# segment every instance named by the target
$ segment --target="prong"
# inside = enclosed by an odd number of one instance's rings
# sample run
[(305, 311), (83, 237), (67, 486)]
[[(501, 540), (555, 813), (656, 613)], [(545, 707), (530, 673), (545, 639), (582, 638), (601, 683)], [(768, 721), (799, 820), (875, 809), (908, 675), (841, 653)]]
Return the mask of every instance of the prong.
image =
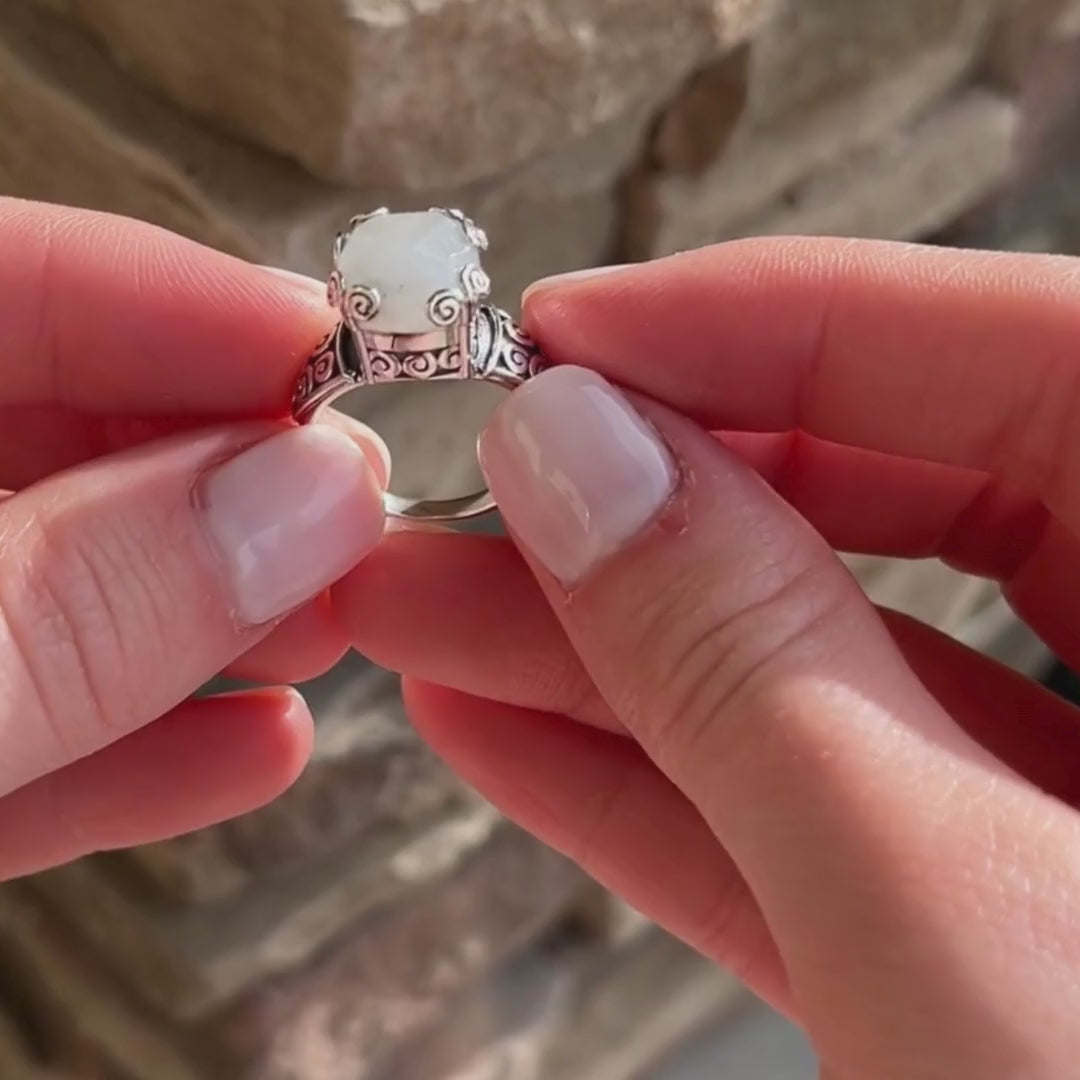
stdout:
[(487, 274), (478, 266), (467, 266), (461, 273), (462, 284), (466, 295), (470, 301), (476, 303), (486, 298), (490, 293), (491, 283)]
[(486, 251), (489, 243), (485, 232), (460, 210), (440, 207), (431, 207), (430, 212), (444, 214), (456, 222), (462, 227), (471, 243), (480, 251)]
[(356, 215), (351, 218), (349, 225), (349, 232), (353, 231), (358, 227), (374, 217), (386, 215), (390, 212), (388, 207), (383, 206), (374, 210)]
[(327, 284), (327, 297), (329, 305), (335, 308), (339, 308), (343, 295), (343, 280), (340, 271), (335, 268), (330, 275)]

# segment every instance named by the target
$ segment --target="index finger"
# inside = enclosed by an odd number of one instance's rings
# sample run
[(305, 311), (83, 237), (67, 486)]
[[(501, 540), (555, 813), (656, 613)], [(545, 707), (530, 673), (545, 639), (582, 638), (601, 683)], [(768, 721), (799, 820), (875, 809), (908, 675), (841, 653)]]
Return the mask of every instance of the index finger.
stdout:
[(540, 283), (529, 292), (525, 307), (526, 325), (552, 359), (592, 367), (619, 383), (670, 404), (715, 429), (776, 432), (800, 429), (831, 442), (977, 470), (1038, 495), (1063, 521), (1080, 527), (1080, 425), (1075, 418), (1080, 386), (1080, 262), (1063, 257), (961, 251), (882, 242), (797, 238), (738, 241), (590, 277)]
[(286, 415), (295, 378), (308, 353), (328, 327), (330, 311), (319, 291), (147, 224), (105, 214), (0, 197), (0, 405), (53, 403), (82, 411), (153, 416), (199, 414), (218, 418)]

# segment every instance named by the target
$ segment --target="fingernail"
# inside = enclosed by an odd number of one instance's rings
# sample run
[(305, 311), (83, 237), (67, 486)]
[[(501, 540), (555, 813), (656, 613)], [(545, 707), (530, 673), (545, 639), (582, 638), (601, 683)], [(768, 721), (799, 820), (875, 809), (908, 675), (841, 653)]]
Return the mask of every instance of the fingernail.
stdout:
[(501, 406), (481, 440), (480, 457), (488, 482), (507, 524), (549, 572), (567, 586), (575, 584), (637, 534), (668, 501), (677, 481), (677, 469), (666, 447), (623, 395), (593, 371), (562, 365), (545, 372), (512, 394)]
[(209, 534), (221, 558), (231, 590), (237, 619), (251, 625), (260, 625), (288, 613), (342, 577), (376, 545), (383, 532), (384, 516), (380, 490), (363, 450), (348, 436), (324, 424), (292, 429), (253, 446), (208, 474), (201, 484), (198, 500)]
[(522, 301), (540, 291), (592, 278), (607, 276), (629, 269), (636, 265), (632, 263), (585, 268), (539, 279), (525, 288)]
[(260, 268), (286, 280), (305, 289), (325, 296), (327, 287), (325, 282), (300, 273), (277, 267), (263, 265)]

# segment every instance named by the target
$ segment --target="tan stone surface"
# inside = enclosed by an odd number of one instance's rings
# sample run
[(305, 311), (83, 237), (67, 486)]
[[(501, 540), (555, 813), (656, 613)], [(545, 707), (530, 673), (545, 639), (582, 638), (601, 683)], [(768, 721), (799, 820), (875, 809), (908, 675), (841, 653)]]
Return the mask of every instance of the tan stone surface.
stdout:
[(64, 1080), (60, 1073), (47, 1069), (32, 1052), (18, 1025), (18, 1021), (0, 1003), (0, 1076), (5, 1080)]
[(607, 252), (615, 235), (617, 205), (612, 185), (638, 154), (652, 111), (641, 108), (618, 116), (585, 139), (569, 139), (556, 151), (492, 181), (454, 190), (438, 189), (421, 196), (390, 187), (340, 188), (315, 181), (289, 162), (203, 128), (119, 74), (84, 36), (26, 0), (10, 0), (0, 7), (0, 124), (6, 136), (0, 147), (0, 192), (94, 207), (143, 218), (246, 258), (324, 277), (332, 238), (353, 213), (386, 203), (404, 209), (436, 203), (462, 207), (486, 227), (493, 243), (487, 261), (499, 303), (515, 307), (521, 288), (537, 275), (593, 264)]
[(423, 191), (472, 182), (526, 161), (652, 100), (668, 78), (679, 78), (755, 30), (771, 0), (521, 0), (257, 0), (231, 0), (225, 11), (219, 0), (66, 0), (66, 7), (107, 42), (117, 60), (149, 84), (229, 132), (302, 162), (313, 174), (348, 185), (387, 184)]
[(582, 886), (581, 874), (569, 863), (516, 830), (506, 827), (450, 880), (397, 906), (369, 922), (365, 932), (340, 941), (316, 966), (258, 988), (212, 1023), (214, 1042), (222, 1041), (224, 1061), (237, 1063), (222, 1076), (263, 1080), (361, 1080), (379, 1075), (391, 1053), (443, 1019), (453, 998), (548, 926)]
[(461, 997), (435, 1030), (406, 1044), (389, 1061), (379, 1080), (415, 1080), (418, 1076), (452, 1080), (639, 1080), (663, 1056), (705, 1023), (716, 1023), (745, 1000), (746, 994), (729, 974), (655, 928), (641, 937), (613, 948), (606, 941), (554, 934)]
[[(61, 32), (53, 39), (58, 47), (57, 66), (69, 68), (72, 76), (51, 78), (50, 64), (37, 64), (38, 53), (48, 42), (55, 24), (50, 20), (33, 20), (33, 33), (23, 33), (24, 8), (16, 1), (0, 6), (0, 129), (5, 134), (0, 146), (0, 191), (7, 194), (97, 208), (154, 221), (227, 251), (241, 252), (246, 249), (240, 232), (212, 213), (190, 181), (171, 172), (161, 160), (130, 137), (103, 124), (93, 111), (93, 94), (67, 93), (64, 82), (74, 83), (94, 68), (84, 64), (82, 51), (63, 48), (69, 38)], [(117, 86), (116, 104), (123, 103), (123, 93)]]
[(648, 933), (654, 925), (650, 920), (619, 897), (599, 887), (588, 891), (568, 915), (576, 929), (590, 940), (603, 942), (611, 946), (624, 946)]
[[(432, 893), (412, 909), (392, 913), (366, 937), (343, 943), (316, 968), (292, 973), (230, 1009), (195, 1026), (166, 1027), (117, 993), (75, 940), (15, 890), (0, 891), (0, 940), (15, 944), (15, 966), (9, 971), (58, 1061), (78, 1065), (78, 1080), (393, 1080), (631, 1080), (705, 1023), (716, 1023), (747, 1000), (734, 978), (657, 929), (612, 949), (608, 940), (566, 935), (552, 920), (578, 880), (553, 854), (522, 864), (521, 837), (504, 836), (485, 858), (465, 870), (439, 902), (443, 918), (431, 917)], [(537, 948), (516, 952), (519, 943), (549, 925)], [(51, 1072), (12, 1076), (9, 1080), (63, 1080)]]
[(1021, 622), (1005, 601), (996, 583), (961, 573), (934, 559), (910, 561), (862, 555), (848, 555), (845, 562), (874, 603), (907, 614), (939, 629), (968, 645), (1029, 676), (1038, 677), (1052, 660), (1049, 650), (1026, 625)]
[(115, 968), (144, 999), (175, 1016), (197, 1015), (244, 988), (306, 962), (336, 936), (354, 927), (359, 919), (436, 884), (486, 846), (497, 828), (499, 817), (486, 805), (478, 805), (367, 844), (323, 852), (294, 873), (281, 875), (254, 892), (212, 904), (184, 908), (152, 901), (131, 889), (98, 860), (87, 859), (32, 877), (27, 886), (51, 909), (76, 926), (92, 941), (103, 962)]
[(873, 145), (942, 96), (969, 69), (995, 4), (990, 0), (924, 0), (899, 6), (888, 0), (821, 0), (812, 4), (790, 4), (753, 45), (750, 62), (747, 105), (715, 164), (693, 176), (652, 166), (635, 176), (628, 190), (628, 217), (623, 245), (631, 258), (645, 258), (700, 246), (733, 235), (739, 224), (781, 199), (792, 186), (841, 157)]
[(182, 904), (213, 902), (236, 895), (252, 884), (252, 876), (227, 847), (221, 829), (212, 827), (155, 844), (103, 854), (99, 858), (102, 865), (114, 868), (116, 873), (129, 877), (138, 889), (145, 890), (157, 903), (163, 900)]
[(1008, 0), (995, 25), (984, 62), (984, 70), (992, 77), (1020, 90), (1034, 73), (1032, 68), (1041, 62), (1046, 49), (1063, 40), (1080, 34), (1080, 0)]
[(988, 581), (969, 577), (936, 560), (904, 560), (862, 555), (845, 556), (845, 562), (867, 594), (875, 603), (912, 616), (947, 633), (955, 633), (962, 627), (970, 615), (981, 606), (986, 596), (996, 593), (996, 586)]
[(731, 235), (827, 235), (892, 239), (920, 239), (940, 230), (1006, 180), (1012, 163), (1018, 115), (1013, 103), (984, 91), (974, 91), (907, 129), (892, 133), (877, 146), (860, 151), (813, 176), (788, 194), (781, 207), (732, 226)]
[(384, 1080), (383, 1067), (404, 1044), (441, 1023), (456, 995), (500, 964), (555, 919), (583, 883), (577, 869), (517, 830), (506, 826), (447, 879), (380, 910), (349, 934), (340, 936), (314, 961), (258, 983), (224, 1009), (193, 1024), (162, 1023), (108, 984), (97, 958), (88, 964), (73, 938), (30, 906), (13, 902), (13, 893), (0, 891), (0, 911), (43, 985), (41, 997), (60, 1029), (70, 1029), (73, 1014), (82, 1017), (78, 1029), (104, 1062), (123, 1061), (125, 1078), (144, 1080)]
[[(5, 953), (5, 972), (9, 985), (16, 985), (20, 1008), (30, 1014), (52, 1061), (70, 1067), (70, 1080), (143, 1080), (205, 1080), (200, 1069), (150, 1022), (133, 1010), (80, 944), (34, 903), (20, 886), (8, 884), (0, 892), (0, 937)], [(26, 1080), (61, 1080), (61, 1073), (40, 1076), (30, 1073)], [(13, 1080), (24, 1080), (15, 1072)]]
[(653, 139), (648, 167), (656, 171), (668, 173), (700, 173), (718, 158), (743, 116), (749, 96), (754, 45), (746, 44), (696, 72), (660, 116)]
[[(87, 946), (71, 924), (35, 904), (33, 890), (17, 885), (0, 890), (0, 939), (16, 961), (10, 972), (64, 1059), (119, 1065), (126, 1080), (356, 1080), (374, 1078), (384, 1059), (408, 1039), (440, 1022), (454, 994), (503, 962), (559, 914), (583, 883), (575, 867), (507, 825), (458, 867), (444, 867), (450, 876), (384, 907), (334, 941), (313, 963), (292, 965), (250, 987), (222, 1009), (191, 1024), (155, 1015), (128, 994), (102, 961), (102, 950)], [(125, 980), (132, 975), (123, 942), (112, 936), (99, 943), (120, 960)], [(426, 872), (417, 864), (409, 867), (399, 859), (399, 873)], [(436, 848), (422, 857), (426, 864), (439, 854), (436, 837)]]
[[(514, 311), (523, 288), (537, 277), (600, 263), (613, 251), (619, 230), (617, 180), (639, 156), (652, 118), (652, 108), (638, 108), (491, 182), (420, 196), (389, 190), (348, 191), (315, 181), (284, 159), (232, 141), (202, 127), (119, 74), (87, 38), (26, 0), (10, 0), (0, 6), (0, 183), (2, 193), (91, 207), (142, 218), (252, 261), (280, 266), (324, 278), (333, 237), (354, 212), (382, 205), (405, 209), (437, 204), (461, 207), (487, 229), (492, 245), (484, 263), (494, 283), (493, 301)], [(460, 414), (425, 406), (408, 387), (404, 393), (354, 396), (346, 408), (356, 416), (377, 417), (397, 455), (396, 491), (432, 497), (459, 493), (477, 483), (478, 471), (470, 440), (490, 411), (491, 395), (472, 394)], [(161, 881), (173, 876), (166, 853), (151, 853), (145, 863), (160, 863), (154, 872)], [(202, 885), (176, 883), (201, 895), (226, 881), (216, 869)], [(205, 840), (182, 841), (212, 856)], [(432, 475), (433, 454), (449, 464)]]
[(309, 700), (317, 717), (315, 746), (311, 762), (296, 784), (272, 804), (251, 814), (189, 836), (109, 856), (161, 896), (185, 903), (223, 900), (270, 877), (298, 870), (303, 864), (331, 850), (352, 850), (461, 809), (469, 798), (464, 787), (421, 742), (404, 717), (397, 678), (353, 656), (309, 690)]
[(915, 58), (937, 49), (958, 48), (958, 67), (970, 58), (973, 45), (984, 39), (993, 16), (1001, 8), (1002, 0), (852, 0), (788, 0), (783, 12), (755, 42), (748, 118), (763, 129), (776, 124), (797, 124), (809, 111), (861, 92), (868, 85), (909, 64)]
[(544, 1080), (634, 1080), (682, 1040), (707, 1023), (714, 1022), (746, 1000), (746, 991), (731, 975), (659, 931), (632, 947), (612, 957), (579, 985), (570, 1011), (573, 1018), (545, 1049), (541, 1074)]

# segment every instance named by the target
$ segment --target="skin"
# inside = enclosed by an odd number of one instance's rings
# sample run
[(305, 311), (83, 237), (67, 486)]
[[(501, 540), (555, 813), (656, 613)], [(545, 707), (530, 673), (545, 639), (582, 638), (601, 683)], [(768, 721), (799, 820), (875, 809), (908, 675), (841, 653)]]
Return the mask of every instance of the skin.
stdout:
[[(588, 366), (627, 391), (678, 462), (680, 485), (658, 516), (568, 588), (542, 564), (523, 533), (509, 539), (394, 530), (327, 594), (264, 627), (230, 625), (215, 608), (184, 607), (169, 575), (142, 574), (137, 587), (163, 590), (153, 609), (187, 613), (139, 664), (125, 663), (124, 604), (77, 607), (56, 639), (19, 590), (1, 587), (0, 681), (29, 668), (46, 673), (37, 696), (0, 698), (0, 874), (13, 876), (93, 850), (169, 836), (249, 809), (274, 796), (294, 778), (310, 747), (310, 718), (296, 694), (280, 688), (209, 701), (188, 699), (206, 675), (225, 668), (281, 684), (325, 670), (350, 644), (403, 675), (411, 718), (444, 758), (506, 813), (750, 985), (809, 1032), (829, 1078), (1059, 1077), (1070, 1074), (1080, 1043), (1074, 1019), (1080, 1006), (1080, 723), (1074, 708), (919, 623), (871, 607), (833, 550), (931, 556), (1000, 581), (1011, 603), (1069, 663), (1080, 664), (1078, 533), (1080, 276), (1076, 261), (857, 242), (770, 239), (734, 243), (596, 277), (538, 284), (525, 299), (525, 322), (555, 363)], [(131, 475), (144, 507), (205, 439), (243, 443), (285, 425), (291, 379), (328, 318), (316, 290), (121, 219), (0, 200), (0, 486), (16, 493), (0, 506), (0, 584), (61, 556), (89, 533), (91, 496), (115, 482), (120, 522)], [(49, 512), (52, 542), (27, 554), (25, 536)], [(386, 480), (378, 444), (357, 430), (375, 473)]]
[[(0, 728), (0, 877), (21, 875), (91, 851), (140, 844), (191, 830), (253, 809), (282, 792), (299, 774), (311, 749), (311, 717), (301, 697), (284, 684), (326, 671), (348, 647), (325, 592), (279, 619), (253, 627), (236, 618), (230, 594), (191, 521), (193, 492), (202, 475), (235, 452), (287, 430), (291, 385), (306, 353), (325, 330), (330, 313), (315, 290), (141, 224), (109, 216), (0, 198), (0, 492)], [(190, 697), (207, 680), (220, 670), (279, 686), (210, 699)], [(355, 430), (373, 472), (386, 476), (382, 450), (368, 432)]]
[(672, 931), (726, 966), (807, 1031), (830, 1077), (1068, 1076), (1080, 1042), (1074, 1021), (1080, 1002), (1080, 728), (1076, 711), (1035, 685), (915, 622), (870, 606), (833, 550), (941, 558), (999, 581), (1012, 604), (1069, 662), (1078, 663), (1077, 503), (1078, 263), (1068, 259), (943, 251), (883, 243), (772, 239), (739, 242), (597, 277), (539, 284), (525, 299), (526, 324), (555, 362), (587, 366), (626, 389), (677, 460), (681, 481), (669, 505), (646, 527), (569, 588), (542, 566), (523, 533), (515, 541), (471, 536), (393, 534), (334, 591), (334, 603), (358, 648), (403, 674), (412, 719), (443, 756), (503, 810)]

